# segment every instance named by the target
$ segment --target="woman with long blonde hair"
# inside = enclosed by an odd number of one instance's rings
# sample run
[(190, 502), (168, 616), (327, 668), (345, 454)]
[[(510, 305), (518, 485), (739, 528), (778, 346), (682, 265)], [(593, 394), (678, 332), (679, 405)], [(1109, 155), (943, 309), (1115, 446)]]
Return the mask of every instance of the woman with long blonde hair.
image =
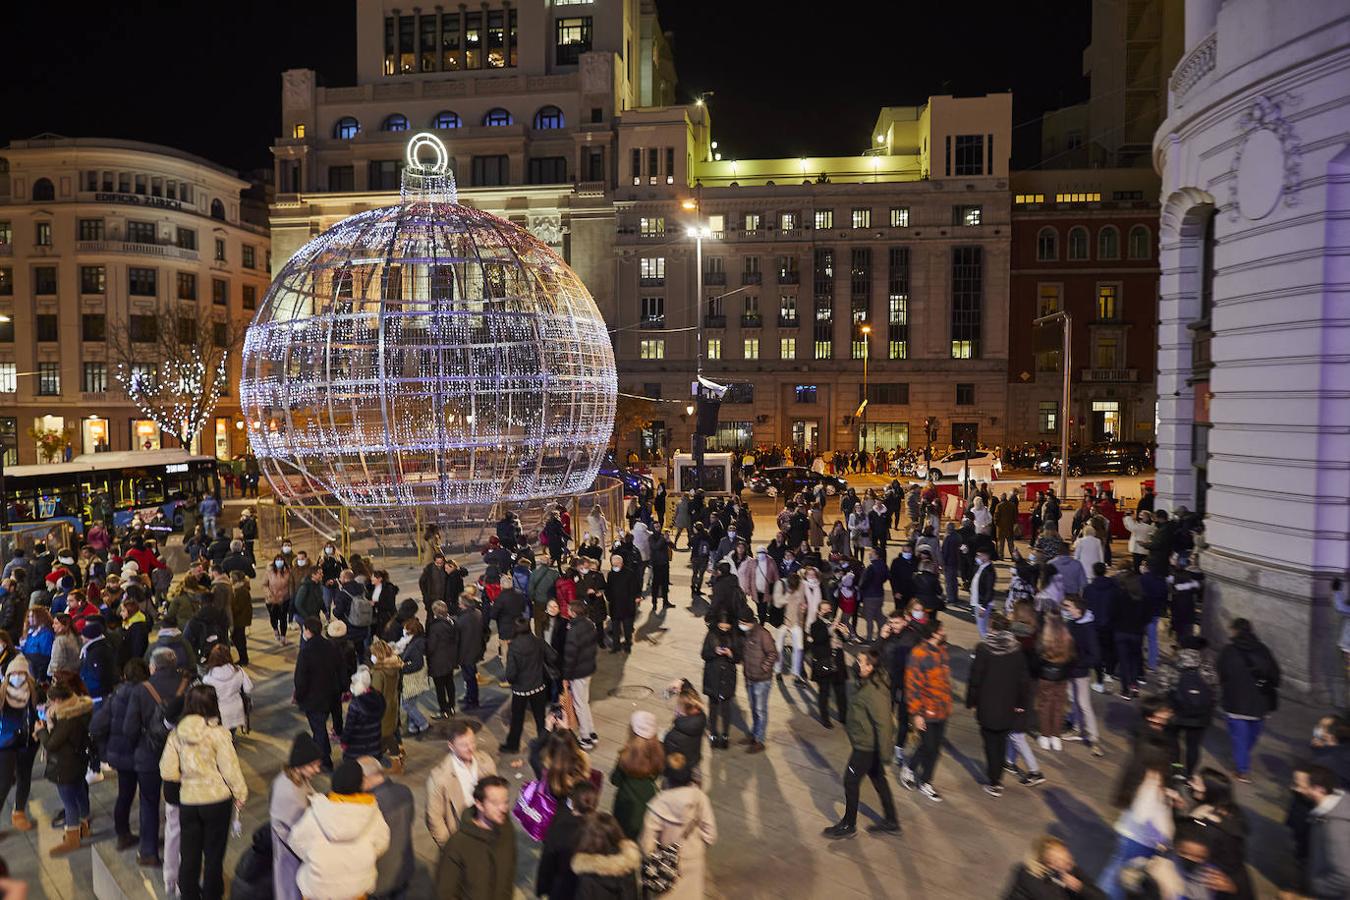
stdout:
[(1042, 749), (1060, 751), (1062, 747), (1060, 735), (1067, 705), (1067, 687), (1071, 662), (1076, 655), (1072, 636), (1058, 613), (1046, 613), (1036, 644), (1037, 703), (1040, 735), (1037, 742)]

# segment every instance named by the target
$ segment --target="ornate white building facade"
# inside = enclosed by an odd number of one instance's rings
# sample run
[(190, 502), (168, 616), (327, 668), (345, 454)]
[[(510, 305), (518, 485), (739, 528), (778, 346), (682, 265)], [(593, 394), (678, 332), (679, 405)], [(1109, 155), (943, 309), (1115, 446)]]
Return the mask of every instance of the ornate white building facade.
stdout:
[(1249, 617), (1282, 662), (1290, 688), (1344, 694), (1344, 669), (1336, 645), (1341, 626), (1331, 602), (1331, 583), (1350, 569), (1350, 251), (1350, 9), (1336, 0), (1290, 3), (1273, 0), (1186, 0), (1186, 50), (1172, 76), (1168, 117), (1154, 137), (1154, 160), (1162, 179), (1160, 318), (1158, 372), (1159, 507), (1200, 509), (1206, 516), (1207, 625), (1212, 630), (1238, 616)]

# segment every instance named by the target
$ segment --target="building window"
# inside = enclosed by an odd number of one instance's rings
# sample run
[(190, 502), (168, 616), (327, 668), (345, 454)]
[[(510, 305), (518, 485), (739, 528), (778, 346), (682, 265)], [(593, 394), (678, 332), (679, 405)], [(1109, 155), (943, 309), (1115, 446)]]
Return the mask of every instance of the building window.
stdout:
[(1130, 260), (1147, 260), (1151, 258), (1151, 231), (1146, 225), (1136, 225), (1131, 227), (1128, 237), (1128, 255)]
[(640, 283), (644, 286), (659, 286), (664, 285), (665, 271), (665, 257), (644, 257), (639, 260), (640, 268)]
[(529, 162), (529, 184), (560, 184), (568, 181), (567, 172), (566, 157), (547, 157), (531, 158)]
[(779, 214), (779, 226), (780, 230), (789, 232), (794, 231), (800, 227), (800, 215), (796, 212), (784, 212)]
[(1037, 261), (1054, 261), (1058, 259), (1058, 233), (1055, 228), (1047, 226), (1040, 229), (1037, 235)]
[(387, 132), (400, 132), (409, 130), (409, 123), (407, 117), (400, 113), (393, 113), (386, 117), (382, 123), (381, 130)]
[(543, 107), (535, 114), (533, 126), (536, 129), (561, 129), (565, 127), (564, 113), (556, 106), (548, 105)]
[(101, 294), (106, 292), (106, 270), (103, 265), (95, 266), (80, 266), (80, 289), (82, 294)]
[[(433, 129), (442, 130), (448, 130), (460, 128), (462, 124), (460, 116), (454, 112), (449, 110), (438, 112), (432, 119), (430, 125)], [(455, 16), (456, 21), (459, 16)]]
[(781, 295), (778, 319), (778, 323), (780, 327), (797, 327), (799, 321), (798, 317), (797, 300), (795, 296), (791, 295)]
[(819, 230), (829, 229), (833, 228), (833, 210), (829, 209), (814, 211), (814, 229)]
[(1072, 261), (1087, 260), (1089, 255), (1088, 244), (1089, 237), (1087, 229), (1077, 225), (1069, 231), (1068, 239), (1067, 258)]
[(906, 359), (908, 339), (908, 315), (909, 247), (892, 247), (889, 251), (887, 330), (888, 350), (888, 359)]
[(1119, 230), (1113, 226), (1108, 225), (1101, 228), (1098, 233), (1098, 242), (1097, 259), (1114, 260), (1119, 259)]
[(640, 341), (640, 359), (645, 360), (660, 360), (665, 358), (665, 343), (664, 339), (644, 339)]
[(102, 362), (84, 362), (83, 367), (81, 389), (83, 393), (105, 393), (107, 389), (107, 364)]
[[(909, 383), (877, 383), (873, 382), (867, 386), (866, 397), (870, 405), (907, 405), (909, 401)], [(862, 385), (859, 385), (859, 402), (863, 399)]]
[(1100, 335), (1095, 338), (1093, 353), (1093, 367), (1100, 370), (1113, 370), (1121, 368), (1120, 340), (1116, 335)]
[(252, 285), (243, 285), (241, 294), (242, 298), (242, 308), (246, 310), (254, 310), (256, 307), (256, 286)]
[(351, 192), (355, 190), (354, 173), (354, 167), (350, 165), (328, 167), (328, 191), (333, 192)]
[(483, 121), (483, 125), (489, 127), (502, 127), (512, 125), (514, 120), (510, 112), (503, 108), (498, 107), (490, 110), (484, 115)]
[(868, 317), (871, 281), (870, 265), (871, 249), (866, 247), (854, 247), (850, 252), (850, 292), (854, 322), (865, 322)]
[(11, 316), (8, 321), (0, 320), (0, 343), (6, 343), (10, 344), (14, 343), (15, 337), (15, 327)]
[(32, 200), (40, 202), (43, 201), (53, 201), (55, 198), (54, 186), (52, 180), (45, 178), (39, 178), (33, 183), (32, 192)]
[(33, 270), (34, 295), (55, 295), (58, 290), (57, 271), (56, 267), (46, 266), (37, 266)]
[(1102, 196), (1099, 192), (1071, 192), (1067, 193), (1056, 193), (1055, 200), (1057, 204), (1071, 204), (1094, 203), (1101, 202)]
[(975, 404), (975, 385), (972, 383), (957, 383), (955, 386), (955, 404), (959, 406), (969, 406)]
[(592, 17), (557, 18), (555, 25), (556, 65), (577, 65), (581, 54), (591, 49), (592, 33)]
[(1112, 284), (1098, 284), (1097, 289), (1097, 320), (1110, 322), (1119, 321), (1121, 316), (1121, 307), (1118, 295), (1118, 285)]
[(1040, 401), (1038, 409), (1038, 432), (1044, 434), (1053, 433), (1058, 430), (1058, 413), (1059, 405), (1057, 401)]
[(256, 269), (256, 250), (254, 246), (245, 244), (241, 248), (241, 264), (244, 269)]
[(0, 221), (0, 245), (12, 245), (12, 227), (10, 221)]
[(660, 296), (641, 297), (641, 325), (645, 327), (663, 327), (665, 322), (664, 309), (664, 297)]
[(667, 147), (665, 153), (665, 163), (666, 169), (665, 182), (668, 186), (674, 184), (675, 162), (675, 153), (673, 147)]
[(48, 247), (52, 245), (52, 227), (50, 222), (46, 221), (39, 221), (35, 223), (35, 244), (38, 246), (46, 246)]
[(829, 249), (817, 249), (814, 254), (813, 293), (817, 300), (823, 299), (828, 300), (833, 298), (833, 251)]
[(851, 225), (853, 229), (865, 229), (871, 227), (871, 210), (867, 208), (855, 208), (851, 210)]
[(909, 207), (891, 207), (889, 213), (889, 221), (890, 227), (909, 227)]
[(0, 296), (12, 296), (14, 283), (13, 278), (13, 271), (11, 267), (4, 267), (0, 269)]
[(138, 315), (134, 314), (129, 317), (129, 336), (131, 341), (135, 343), (153, 343), (158, 340), (158, 318), (153, 315)]
[[(10, 362), (0, 362), (0, 393), (16, 393), (17, 389), (17, 367), (16, 363)], [(6, 464), (12, 464), (7, 458)]]
[(1017, 194), (1014, 198), (1014, 203), (1021, 206), (1041, 204), (1045, 202), (1045, 194)]
[(1037, 317), (1042, 317), (1061, 311), (1061, 285), (1056, 284), (1038, 283)]
[(722, 338), (709, 338), (706, 342), (706, 358), (710, 360), (722, 359)]
[(744, 382), (736, 382), (728, 385), (726, 394), (724, 395), (723, 402), (731, 404), (752, 404), (754, 400), (754, 384)]
[(181, 227), (176, 228), (176, 245), (180, 248), (195, 251), (197, 248), (197, 234), (195, 230)]
[(957, 205), (952, 207), (952, 225), (963, 227), (979, 226), (982, 222), (982, 206), (976, 205)]
[(197, 300), (197, 286), (196, 275), (192, 273), (180, 272), (177, 275), (177, 298), (187, 300)]
[(665, 222), (664, 217), (640, 217), (639, 222), (639, 232), (642, 237), (653, 237), (664, 236), (665, 232)]
[(59, 341), (58, 322), (56, 314), (36, 314), (35, 319), (35, 326), (36, 338), (38, 342), (53, 343)]
[(776, 260), (777, 280), (779, 284), (799, 284), (798, 259), (794, 256), (778, 256)]
[(818, 386), (813, 384), (806, 385), (802, 384), (795, 385), (795, 402), (802, 404), (815, 404), (817, 401)]
[(397, 190), (400, 186), (401, 174), (405, 164), (403, 159), (396, 160), (372, 160), (368, 162), (368, 190)]
[(82, 314), (81, 319), (81, 335), (82, 341), (92, 343), (100, 343), (106, 341), (106, 314)]
[(780, 340), (780, 359), (789, 360), (796, 358), (796, 337), (782, 337)]
[(353, 117), (347, 116), (339, 119), (336, 123), (334, 129), (334, 138), (342, 140), (350, 140), (354, 138), (360, 133), (360, 127), (359, 122)]
[(977, 176), (984, 173), (984, 135), (955, 135), (955, 165), (953, 174), (957, 176)]
[[(104, 239), (104, 221), (101, 219), (80, 219), (77, 228), (78, 241), (99, 241)], [(0, 241), (0, 243), (5, 243), (8, 241)]]
[(707, 437), (707, 449), (722, 452), (739, 452), (748, 450), (754, 445), (753, 438), (753, 424), (749, 421), (728, 421), (719, 423), (715, 434)]
[(474, 186), (501, 186), (509, 184), (509, 157), (504, 154), (499, 155), (474, 156), (471, 161), (471, 181)]
[(607, 180), (605, 169), (605, 152), (603, 147), (583, 147), (583, 153), (582, 157), (585, 175), (585, 180), (595, 182)]
[(982, 311), (983, 266), (982, 247), (958, 247), (952, 250), (951, 276), (952, 322), (951, 357), (957, 359), (979, 358)]
[(832, 341), (828, 339), (823, 339), (819, 337), (820, 331), (818, 327), (813, 349), (815, 360), (827, 360), (832, 358)]
[(228, 306), (228, 282), (222, 279), (212, 279), (212, 304), (220, 306)]
[(127, 225), (128, 242), (140, 244), (157, 244), (156, 226), (153, 222), (129, 221)]
[(746, 232), (757, 232), (761, 227), (761, 220), (762, 218), (760, 213), (745, 213), (743, 216), (743, 230)]
[(59, 362), (40, 362), (37, 364), (38, 382), (37, 395), (42, 396), (59, 396), (61, 392), (61, 382)]
[(743, 340), (743, 358), (749, 360), (759, 359), (759, 348), (760, 342), (758, 338), (747, 338)]

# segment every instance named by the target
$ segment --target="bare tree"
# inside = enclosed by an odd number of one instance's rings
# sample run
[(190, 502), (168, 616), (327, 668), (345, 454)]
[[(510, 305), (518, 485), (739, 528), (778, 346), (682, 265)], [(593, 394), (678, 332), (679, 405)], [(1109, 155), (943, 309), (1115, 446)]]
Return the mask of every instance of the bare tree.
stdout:
[(170, 299), (159, 302), (152, 312), (133, 312), (125, 319), (111, 323), (108, 329), (108, 348), (116, 379), (133, 405), (187, 448), (206, 427), (227, 383), (229, 358), (241, 345), (245, 325), (226, 318), (219, 319), (196, 303)]

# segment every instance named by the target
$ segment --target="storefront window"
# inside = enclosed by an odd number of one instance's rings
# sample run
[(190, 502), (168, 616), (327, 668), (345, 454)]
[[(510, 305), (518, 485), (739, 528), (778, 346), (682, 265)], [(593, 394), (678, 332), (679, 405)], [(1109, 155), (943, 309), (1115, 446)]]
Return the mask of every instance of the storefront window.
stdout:
[(110, 450), (109, 429), (109, 421), (105, 418), (90, 417), (82, 420), (82, 453), (89, 453), (106, 452)]
[(151, 420), (132, 420), (131, 427), (132, 445), (135, 450), (156, 450), (161, 449), (161, 441), (160, 430), (157, 424)]

